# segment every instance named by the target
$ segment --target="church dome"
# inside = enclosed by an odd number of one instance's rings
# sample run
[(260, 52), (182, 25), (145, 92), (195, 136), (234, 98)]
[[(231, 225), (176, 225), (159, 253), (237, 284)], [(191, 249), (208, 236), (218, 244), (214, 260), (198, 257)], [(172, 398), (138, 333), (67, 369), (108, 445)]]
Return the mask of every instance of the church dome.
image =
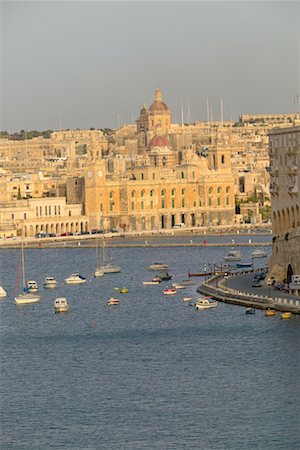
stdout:
[(158, 87), (155, 92), (155, 100), (151, 105), (149, 109), (150, 112), (161, 112), (165, 111), (169, 112), (169, 110), (166, 104), (162, 101), (162, 97), (160, 89)]
[(166, 147), (170, 148), (171, 146), (171, 145), (167, 136), (157, 135), (153, 137), (149, 143), (149, 148), (160, 147)]

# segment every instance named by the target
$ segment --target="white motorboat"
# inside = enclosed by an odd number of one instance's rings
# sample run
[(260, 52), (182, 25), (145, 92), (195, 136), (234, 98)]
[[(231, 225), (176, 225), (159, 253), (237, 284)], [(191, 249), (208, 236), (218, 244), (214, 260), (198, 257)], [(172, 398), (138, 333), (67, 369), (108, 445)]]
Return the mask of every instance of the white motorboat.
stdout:
[(187, 287), (186, 285), (178, 283), (174, 283), (173, 282), (172, 287), (175, 287), (177, 289), (186, 289)]
[(38, 286), (37, 282), (33, 280), (29, 280), (27, 283), (27, 286), (30, 292), (38, 292)]
[(251, 257), (254, 258), (258, 258), (267, 257), (267, 254), (264, 250), (258, 249), (256, 250), (255, 251), (251, 253)]
[(213, 300), (209, 297), (204, 297), (202, 298), (198, 298), (195, 304), (195, 306), (197, 310), (204, 309), (212, 308), (218, 306), (218, 302)]
[(86, 278), (83, 277), (77, 273), (73, 273), (72, 275), (65, 279), (65, 282), (68, 284), (82, 284), (86, 282), (87, 281)]
[(177, 289), (173, 287), (169, 288), (168, 287), (166, 288), (162, 291), (164, 295), (173, 295), (177, 294)]
[(43, 287), (47, 289), (52, 289), (57, 287), (57, 281), (52, 277), (46, 277), (43, 284)]
[(120, 301), (120, 300), (113, 297), (112, 297), (108, 300), (107, 304), (111, 306), (112, 305), (118, 305)]
[(5, 298), (7, 296), (7, 292), (5, 290), (1, 285), (0, 288), (0, 298)]
[[(30, 289), (27, 285), (26, 287), (25, 263), (24, 250), (23, 237), (22, 235), (21, 246), (21, 260), (22, 274), (23, 288), (23, 292), (16, 296), (15, 299), (15, 303), (18, 305), (24, 305), (36, 303), (40, 301), (40, 296), (31, 292), (30, 293)], [(16, 289), (18, 288), (17, 284), (19, 283), (16, 283)]]
[(67, 299), (64, 297), (59, 297), (61, 298), (56, 298), (54, 302), (54, 312), (57, 313), (67, 312), (69, 309), (69, 305)]
[(236, 251), (232, 250), (233, 251), (229, 251), (227, 255), (224, 258), (224, 260), (229, 261), (240, 261), (241, 259), (241, 253), (240, 251)]
[(156, 270), (158, 271), (162, 270), (166, 270), (168, 269), (168, 265), (164, 263), (155, 263), (153, 264), (148, 267), (150, 271), (151, 270), (156, 271)]
[(185, 302), (191, 302), (192, 301), (192, 297), (183, 297), (182, 301)]
[(145, 281), (144, 280), (143, 285), (155, 285), (160, 284), (160, 281)]

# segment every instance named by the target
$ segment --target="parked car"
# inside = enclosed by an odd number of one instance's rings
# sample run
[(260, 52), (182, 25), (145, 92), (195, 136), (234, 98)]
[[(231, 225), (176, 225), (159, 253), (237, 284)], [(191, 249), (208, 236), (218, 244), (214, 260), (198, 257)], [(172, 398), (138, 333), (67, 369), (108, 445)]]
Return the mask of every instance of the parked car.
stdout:
[(252, 283), (252, 287), (262, 287), (262, 281), (257, 279), (254, 279)]
[(115, 228), (113, 228), (109, 230), (111, 231), (109, 232), (113, 233), (117, 233), (119, 231)]
[(276, 282), (274, 285), (275, 290), (280, 290), (284, 287), (284, 283), (282, 282)]
[(99, 234), (101, 231), (102, 230), (96, 229), (92, 229), (91, 232), (91, 234)]

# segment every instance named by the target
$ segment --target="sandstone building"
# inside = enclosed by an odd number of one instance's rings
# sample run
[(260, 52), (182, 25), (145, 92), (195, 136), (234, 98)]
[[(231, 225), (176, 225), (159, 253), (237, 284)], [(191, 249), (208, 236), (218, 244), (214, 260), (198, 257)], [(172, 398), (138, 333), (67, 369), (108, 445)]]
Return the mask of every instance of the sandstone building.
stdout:
[(300, 274), (300, 168), (300, 127), (292, 127), (290, 128), (275, 129), (269, 132), (270, 141), (269, 145), (270, 163), (270, 186), (272, 210), (273, 246), (270, 267), (272, 273), (278, 278), (290, 280), (292, 274)]

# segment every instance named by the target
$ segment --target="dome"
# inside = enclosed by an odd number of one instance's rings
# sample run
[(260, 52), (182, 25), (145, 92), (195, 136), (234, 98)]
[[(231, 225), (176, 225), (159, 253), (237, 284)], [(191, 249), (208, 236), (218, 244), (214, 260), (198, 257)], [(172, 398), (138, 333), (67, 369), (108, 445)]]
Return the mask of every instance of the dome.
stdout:
[(158, 147), (171, 147), (171, 145), (167, 136), (166, 136), (157, 135), (153, 137), (149, 143), (149, 147), (151, 148)]
[(169, 112), (169, 110), (166, 104), (162, 101), (162, 97), (161, 92), (159, 88), (157, 88), (155, 92), (155, 100), (151, 105), (149, 109), (150, 112), (160, 112), (165, 111)]

